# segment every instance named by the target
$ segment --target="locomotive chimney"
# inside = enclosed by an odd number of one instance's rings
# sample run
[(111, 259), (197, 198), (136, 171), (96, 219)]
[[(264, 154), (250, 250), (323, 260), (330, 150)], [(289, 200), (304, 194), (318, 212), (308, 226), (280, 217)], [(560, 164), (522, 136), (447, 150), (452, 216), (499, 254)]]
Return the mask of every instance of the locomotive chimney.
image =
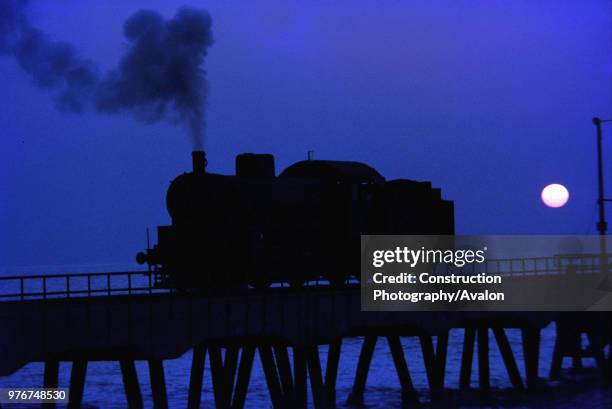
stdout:
[(205, 173), (205, 169), (207, 164), (206, 155), (204, 151), (193, 151), (192, 154), (192, 159), (193, 173)]

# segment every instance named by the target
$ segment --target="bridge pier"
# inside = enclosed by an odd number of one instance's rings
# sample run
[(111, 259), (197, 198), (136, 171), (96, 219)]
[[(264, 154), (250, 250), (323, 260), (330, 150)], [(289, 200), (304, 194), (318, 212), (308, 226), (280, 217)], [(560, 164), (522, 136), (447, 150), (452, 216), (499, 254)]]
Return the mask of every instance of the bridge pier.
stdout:
[(216, 407), (223, 407), (224, 400), (222, 384), (223, 380), (223, 355), (220, 347), (216, 346), (209, 346), (208, 351), (210, 366), (211, 378), (213, 391), (213, 395)]
[(287, 347), (283, 345), (284, 346), (275, 346), (273, 349), (274, 355), (278, 369), (280, 379), (280, 383), (283, 393), (289, 393), (286, 391), (292, 391), (294, 386), (290, 360)]
[(549, 378), (552, 380), (557, 380), (560, 378), (561, 370), (563, 367), (563, 359), (566, 357), (572, 357), (572, 368), (577, 369), (582, 367), (582, 332), (578, 330), (566, 328), (559, 328), (559, 322), (557, 322), (557, 335), (554, 346), (553, 357), (549, 374)]
[(378, 337), (373, 335), (366, 335), (360, 351), (355, 377), (352, 390), (348, 398), (347, 403), (354, 405), (363, 405), (363, 395), (371, 362)]
[(518, 367), (507, 336), (503, 328), (493, 327), (492, 330), (499, 348), (506, 369), (510, 380), (514, 388), (519, 389), (523, 389), (524, 387)]
[(305, 348), (301, 346), (293, 348), (294, 372), (294, 385), (293, 394), (291, 391), (285, 390), (283, 394), (290, 399), (285, 398), (287, 403), (292, 402), (285, 407), (298, 408), (306, 408), (308, 399), (307, 392), (307, 385), (308, 367), (306, 357)]
[(490, 389), (490, 373), (489, 352), (489, 348), (488, 327), (485, 326), (481, 326), (476, 329), (478, 352), (478, 376), (479, 386), (481, 390), (485, 391)]
[(342, 343), (342, 339), (338, 338), (329, 345), (325, 375), (325, 389), (327, 396), (327, 403), (330, 408), (335, 408), (337, 403), (336, 394), (336, 384)]
[(271, 346), (267, 345), (260, 345), (258, 348), (264, 374), (270, 395), (272, 404), (275, 409), (283, 408), (283, 393), (277, 368), (274, 359)]
[(59, 361), (55, 360), (45, 361), (44, 369), (43, 388), (58, 388), (59, 372)]
[(539, 379), (538, 375), (539, 371), (539, 360), (540, 338), (540, 328), (524, 327), (521, 332), (525, 367), (527, 389), (535, 389), (539, 384)]
[(216, 408), (225, 408), (239, 409), (243, 408), (245, 403), (252, 371), (256, 348), (258, 350), (272, 404), (276, 408), (282, 408), (306, 405), (306, 359), (302, 348), (294, 348), (295, 384), (286, 346), (263, 344), (258, 345), (248, 344), (240, 347), (234, 346), (224, 347), (200, 344), (194, 349), (190, 382), (189, 387), (188, 408), (198, 408), (201, 401), (205, 357), (207, 351), (209, 356), (214, 399)]
[(149, 371), (152, 394), (154, 409), (167, 409), (168, 405), (163, 363), (163, 361), (158, 359), (148, 360), (149, 367)]
[[(524, 386), (511, 346), (504, 329), (498, 326), (480, 325), (474, 327), (465, 327), (459, 385), (462, 390), (470, 387), (472, 367), (475, 342), (478, 347), (478, 378), (480, 390), (486, 391), (490, 389), (489, 340), (489, 329), (491, 329), (500, 351), (509, 378), (514, 388), (523, 390)], [(539, 328), (526, 327), (521, 329), (522, 334), (525, 368), (528, 388), (536, 387), (538, 379), (540, 332)]]
[[(308, 394), (307, 387), (309, 378), (313, 397), (313, 404), (316, 409), (332, 408), (336, 406), (336, 394), (335, 390), (341, 345), (341, 340), (335, 340), (329, 345), (325, 374), (323, 378), (323, 374), (319, 350), (317, 345), (307, 346), (293, 346), (293, 368), (290, 361), (287, 346), (281, 346), (259, 345), (258, 348), (266, 381), (274, 409), (295, 408), (307, 408)], [(237, 409), (244, 401), (245, 394), (237, 399), (232, 407)], [(247, 372), (245, 368), (243, 381), (241, 388), (245, 391), (248, 384)], [(254, 346), (249, 352), (254, 351)]]
[[(55, 360), (49, 360), (45, 362), (44, 367), (43, 384), (43, 388), (57, 388), (59, 381), (59, 361)], [(46, 403), (42, 405), (44, 408), (51, 409), (55, 409), (57, 405), (54, 401), (53, 403)]]
[[(200, 344), (194, 347), (188, 396), (188, 409), (195, 409), (200, 408), (206, 352), (208, 351), (215, 404), (215, 408), (225, 408), (240, 409), (244, 407), (254, 360), (256, 346), (248, 345), (243, 347), (231, 346), (225, 348), (225, 354), (220, 346)], [(266, 355), (268, 351), (263, 353)]]
[(245, 403), (251, 374), (255, 355), (255, 346), (246, 346), (242, 349), (234, 393), (231, 409), (243, 409)]
[(449, 330), (446, 330), (437, 336), (436, 345), (435, 359), (436, 377), (436, 381), (434, 384), (429, 387), (438, 390), (444, 389), (447, 357), (448, 349)]
[[(208, 351), (216, 409), (242, 409), (245, 403), (256, 350), (259, 351), (273, 407), (279, 409), (307, 407), (308, 396), (307, 387), (309, 377), (312, 390), (313, 405), (316, 409), (333, 408), (336, 404), (336, 383), (342, 340), (338, 338), (329, 344), (326, 365), (324, 374), (318, 345), (295, 346), (291, 356), (285, 344), (249, 342), (239, 346), (235, 344), (223, 347), (213, 344), (199, 344), (194, 347), (189, 387), (188, 408), (194, 409), (200, 406), (206, 356)], [(465, 329), (460, 384), (462, 388), (469, 387), (474, 350), (478, 345), (478, 376), (480, 389), (486, 390), (490, 389), (489, 352), (489, 329), (493, 333), (510, 380), (516, 389), (538, 387), (540, 332), (538, 327), (521, 327), (526, 382), (522, 378), (504, 327), (487, 324), (476, 324)], [(449, 332), (445, 331), (438, 335), (434, 345), (433, 336), (418, 334), (430, 389), (433, 393), (444, 388), (445, 367)], [(404, 405), (418, 405), (418, 397), (411, 378), (400, 336), (394, 334), (386, 336), (401, 387)], [(368, 374), (378, 338), (378, 335), (366, 335), (362, 344), (352, 392), (349, 396), (348, 403), (362, 403)], [(143, 401), (134, 360), (119, 360), (128, 408), (143, 408)], [(80, 408), (82, 404), (88, 361), (83, 359), (77, 359), (72, 362), (70, 381), (69, 408)], [(163, 362), (157, 358), (148, 361), (154, 408), (168, 408)], [(59, 360), (46, 360), (44, 370), (43, 387), (58, 387)], [(603, 347), (605, 340), (595, 338), (596, 334), (588, 334), (592, 345)], [(565, 336), (561, 327), (557, 346), (573, 338)], [(598, 363), (607, 365), (603, 351)], [(55, 407), (54, 403), (44, 407)]]
[[(119, 364), (126, 397), (127, 403), (129, 409), (138, 409), (143, 408), (143, 401), (134, 360), (120, 360)], [(72, 365), (69, 384), (68, 409), (77, 409), (82, 407), (85, 383), (88, 364), (88, 360), (74, 360)], [(167, 408), (167, 400), (165, 383), (163, 369), (163, 361), (159, 360), (149, 360), (149, 367), (154, 405), (155, 408)], [(43, 388), (57, 388), (59, 375), (59, 361), (55, 360), (45, 361), (43, 380)], [(57, 403), (46, 403), (41, 406), (47, 408), (55, 408)]]
[(444, 388), (448, 339), (449, 332), (446, 331), (436, 336), (435, 352), (434, 349), (433, 336), (424, 334), (419, 335), (419, 339), (429, 386), (432, 392), (438, 391)]
[(436, 368), (435, 355), (433, 341), (432, 337), (424, 334), (419, 336), (420, 345), (426, 371), (426, 375), (430, 389), (433, 390), (437, 388), (438, 384)]
[(394, 335), (392, 336), (387, 336), (387, 339), (401, 387), (402, 399), (404, 403), (411, 403), (418, 404), (418, 397), (411, 378), (399, 336)]
[(72, 364), (70, 380), (68, 409), (77, 409), (81, 408), (83, 398), (86, 374), (88, 362), (85, 360), (75, 360)]
[[(601, 371), (604, 378), (610, 378), (611, 374), (609, 364), (606, 360), (604, 350), (606, 342), (606, 337), (611, 337), (612, 331), (607, 327), (606, 316), (592, 316), (587, 320), (579, 320), (575, 318), (574, 314), (570, 315), (568, 314), (556, 320), (556, 338), (555, 342), (552, 362), (549, 375), (550, 380), (558, 380), (560, 377), (564, 357), (571, 357), (573, 369), (577, 369), (582, 367), (582, 358), (591, 357), (595, 359), (598, 369)], [(582, 347), (582, 335), (587, 334), (589, 345), (585, 351)], [(608, 360), (612, 359), (612, 353), (611, 353)]]
[(238, 364), (239, 350), (237, 346), (231, 346), (225, 347), (225, 354), (220, 346), (209, 346), (209, 352), (211, 373), (215, 403), (217, 408), (227, 408), (231, 407), (234, 390), (234, 386)]
[[(245, 403), (256, 349), (259, 350), (263, 368), (274, 408), (284, 409), (288, 408), (307, 407), (307, 381), (309, 376), (315, 408), (319, 409), (335, 407), (335, 387), (342, 340), (337, 340), (330, 344), (324, 379), (318, 346), (293, 346), (293, 369), (286, 346), (257, 345), (233, 346), (222, 348), (218, 346), (199, 344), (194, 349), (189, 387), (188, 408), (193, 409), (200, 407), (206, 352), (209, 354), (215, 406), (219, 409), (242, 409)], [(143, 401), (134, 360), (120, 360), (119, 362), (128, 408), (143, 408)], [(153, 403), (155, 409), (164, 409), (168, 407), (163, 360), (153, 359), (148, 361)], [(68, 408), (75, 409), (82, 407), (83, 395), (88, 362), (84, 360), (77, 360), (72, 363)], [(59, 361), (48, 361), (45, 367), (44, 387), (57, 387)]]
[(190, 377), (188, 396), (188, 409), (199, 409), (201, 401), (201, 397), (206, 353), (206, 349), (205, 345), (201, 343), (196, 345), (193, 350), (192, 363)]
[(325, 391), (325, 387), (322, 374), (322, 370), (319, 353), (318, 346), (310, 346), (306, 348), (306, 360), (309, 374), (314, 406), (316, 409), (329, 407), (327, 400), (328, 397)]
[(464, 334), (463, 347), (460, 371), (460, 379), (459, 384), (461, 389), (466, 389), (470, 388), (471, 375), (475, 340), (476, 334), (476, 329), (472, 327), (466, 327), (464, 330)]
[(133, 360), (120, 360), (120, 370), (121, 370), (124, 388), (129, 409), (139, 409), (143, 408), (143, 402), (136, 369), (135, 364)]
[[(390, 335), (386, 336), (396, 371), (401, 387), (402, 399), (406, 405), (418, 405), (419, 402), (417, 394), (412, 381), (399, 335)], [(363, 395), (370, 367), (378, 336), (365, 336), (360, 354), (356, 372), (352, 391), (348, 398), (347, 403), (354, 405), (363, 405)], [(421, 338), (421, 345), (424, 352), (425, 364), (431, 384), (437, 388), (443, 378), (438, 371), (441, 366), (437, 363), (435, 355), (433, 351), (433, 345), (431, 337), (423, 335)], [(444, 340), (441, 341), (440, 347), (444, 346)]]

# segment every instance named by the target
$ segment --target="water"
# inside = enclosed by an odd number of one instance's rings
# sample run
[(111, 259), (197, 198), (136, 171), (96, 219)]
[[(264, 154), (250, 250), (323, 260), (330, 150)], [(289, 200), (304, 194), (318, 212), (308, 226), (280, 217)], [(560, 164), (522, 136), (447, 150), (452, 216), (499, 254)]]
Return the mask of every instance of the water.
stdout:
[[(512, 389), (495, 343), (491, 341), (491, 384), (493, 391), (487, 396), (475, 390), (466, 392), (457, 390), (462, 343), (463, 330), (454, 330), (450, 333), (446, 381), (446, 391), (440, 402), (432, 403), (428, 391), (426, 376), (418, 338), (403, 338), (402, 341), (412, 378), (425, 407), (456, 408), (558, 408), (562, 409), (587, 408), (612, 408), (612, 388), (607, 388), (597, 380), (593, 360), (585, 359), (585, 369), (573, 374), (565, 372), (563, 382), (548, 384), (546, 390), (533, 394), (516, 392)], [(377, 344), (364, 398), (364, 407), (371, 409), (401, 407), (401, 395), (398, 381), (386, 340), (380, 338)], [(96, 408), (125, 408), (126, 404), (118, 362), (92, 362), (88, 368), (84, 400), (87, 407)], [(164, 362), (170, 408), (186, 408), (191, 356), (190, 350), (179, 358)], [(338, 408), (348, 408), (345, 402), (351, 388), (362, 338), (348, 338), (343, 344), (337, 384)], [(271, 405), (260, 362), (256, 358), (246, 403), (246, 408), (270, 408)], [(36, 387), (42, 384), (43, 364), (33, 362), (11, 376), (0, 379), (0, 387)], [(549, 368), (554, 337), (554, 325), (543, 330), (542, 337), (540, 376), (546, 377)], [(137, 362), (137, 369), (146, 408), (152, 407), (147, 365), (143, 362)], [(210, 374), (207, 361), (201, 407), (214, 407)], [(517, 361), (522, 367), (522, 349), (515, 346), (520, 344), (520, 333), (516, 330), (507, 330), (508, 336), (512, 344)], [(62, 364), (60, 368), (60, 386), (68, 386), (70, 365)], [(321, 361), (325, 364), (327, 349), (321, 346)], [(473, 387), (476, 387), (477, 367), (473, 369)], [(313, 401), (309, 395), (309, 404)]]

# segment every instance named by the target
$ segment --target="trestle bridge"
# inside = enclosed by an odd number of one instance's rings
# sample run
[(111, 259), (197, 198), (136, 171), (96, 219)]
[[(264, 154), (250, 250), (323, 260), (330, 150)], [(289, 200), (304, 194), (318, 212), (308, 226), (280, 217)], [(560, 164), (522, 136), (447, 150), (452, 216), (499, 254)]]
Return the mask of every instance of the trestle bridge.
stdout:
[[(273, 408), (306, 407), (309, 384), (315, 408), (334, 407), (338, 398), (359, 404), (367, 390), (367, 378), (377, 342), (386, 341), (390, 350), (404, 401), (409, 404), (418, 402), (400, 337), (416, 337), (420, 342), (429, 388), (433, 394), (446, 387), (470, 388), (472, 376), (472, 361), (478, 357), (477, 376), (479, 389), (490, 389), (489, 347), (492, 340), (497, 343), (511, 384), (518, 389), (531, 389), (540, 386), (539, 370), (540, 330), (555, 320), (558, 327), (550, 378), (559, 378), (564, 356), (571, 356), (577, 366), (583, 356), (593, 356), (604, 376), (610, 376), (610, 357), (605, 356), (605, 345), (610, 342), (611, 313), (502, 312), (361, 312), (359, 284), (353, 283), (339, 290), (315, 281), (300, 289), (280, 286), (258, 291), (248, 289), (224, 295), (174, 291), (156, 287), (154, 273), (123, 272), (0, 277), (0, 376), (8, 376), (31, 362), (45, 362), (40, 387), (57, 387), (60, 362), (71, 362), (68, 408), (81, 407), (88, 363), (95, 361), (119, 361), (129, 408), (143, 408), (143, 399), (134, 361), (148, 361), (153, 404), (157, 408), (168, 407), (163, 361), (174, 359), (193, 348), (188, 394), (188, 409), (199, 408), (202, 396), (205, 359), (209, 360), (215, 406), (219, 408), (241, 409), (246, 401), (255, 356), (259, 355)], [(490, 271), (506, 275), (599, 274), (599, 257), (569, 259), (545, 258), (490, 260)], [(349, 396), (336, 397), (336, 377), (344, 338), (362, 336), (363, 342), (357, 362), (352, 391)], [(465, 330), (459, 380), (445, 379), (449, 331), (457, 328)], [(520, 329), (522, 345), (511, 345), (506, 334), (507, 329)], [(322, 363), (319, 352), (321, 345), (328, 345), (327, 362)], [(584, 332), (589, 336), (588, 350), (581, 347), (580, 338)], [(516, 348), (522, 348), (522, 363), (517, 360)]]

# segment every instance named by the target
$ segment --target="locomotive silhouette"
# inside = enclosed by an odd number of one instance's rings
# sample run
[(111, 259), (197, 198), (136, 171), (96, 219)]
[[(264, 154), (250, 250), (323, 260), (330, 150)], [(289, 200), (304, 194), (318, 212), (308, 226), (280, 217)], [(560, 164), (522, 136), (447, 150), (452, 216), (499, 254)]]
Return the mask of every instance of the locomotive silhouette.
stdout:
[(166, 204), (173, 223), (169, 226), (158, 226), (158, 244), (136, 256), (140, 264), (147, 263), (155, 272), (159, 286), (182, 289), (202, 289), (265, 288), (274, 283), (287, 283), (296, 288), (311, 280), (326, 280), (333, 286), (342, 286), (350, 279), (360, 277), (360, 234), (454, 234), (454, 202), (442, 199), (440, 189), (432, 188), (431, 183), (402, 179), (387, 181), (373, 168), (360, 162), (318, 160), (297, 161), (275, 177), (274, 157), (270, 154), (241, 154), (236, 157), (236, 176), (206, 173), (206, 159), (204, 151), (193, 151), (193, 170), (174, 178), (167, 192)]

